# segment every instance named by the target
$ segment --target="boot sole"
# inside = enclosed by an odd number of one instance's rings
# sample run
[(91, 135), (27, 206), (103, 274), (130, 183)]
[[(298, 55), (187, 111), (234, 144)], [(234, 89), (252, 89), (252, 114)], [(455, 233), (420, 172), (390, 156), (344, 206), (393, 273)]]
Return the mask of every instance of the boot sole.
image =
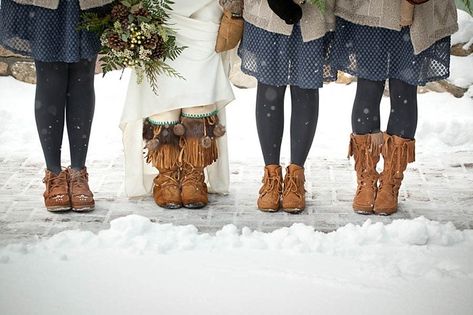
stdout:
[(280, 210), (278, 209), (267, 209), (259, 208), (257, 209), (263, 212), (272, 213), (277, 212)]
[(71, 207), (65, 207), (59, 206), (61, 207), (46, 207), (47, 211), (52, 212), (66, 212), (72, 210)]
[(375, 214), (374, 211), (370, 210), (357, 209), (353, 209), (355, 213), (362, 215), (370, 215)]
[(76, 208), (72, 208), (72, 211), (77, 212), (90, 212), (94, 210), (95, 210), (95, 206), (91, 206), (93, 207), (88, 207)]
[(397, 210), (393, 211), (389, 211), (377, 210), (379, 211), (374, 211), (374, 214), (381, 216), (389, 216), (397, 212)]
[(190, 204), (186, 204), (182, 205), (186, 208), (191, 209), (199, 209), (204, 207), (208, 204), (202, 203), (191, 203)]
[(158, 204), (159, 207), (167, 209), (178, 209), (182, 207), (182, 205), (180, 204), (168, 204), (162, 205)]
[(284, 209), (281, 209), (285, 212), (291, 214), (299, 214), (304, 211), (304, 209), (294, 208), (288, 208)]

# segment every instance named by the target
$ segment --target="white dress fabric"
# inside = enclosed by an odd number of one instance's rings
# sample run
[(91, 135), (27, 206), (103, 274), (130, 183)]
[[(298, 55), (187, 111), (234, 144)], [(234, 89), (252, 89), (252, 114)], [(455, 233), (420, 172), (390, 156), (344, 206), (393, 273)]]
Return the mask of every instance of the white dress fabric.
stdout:
[[(158, 83), (158, 96), (154, 93), (146, 80), (141, 84), (136, 83), (136, 73), (132, 72), (130, 79), (127, 95), (120, 124), (123, 134), (123, 140), (125, 159), (125, 186), (126, 194), (130, 197), (147, 195), (151, 193), (153, 178), (157, 175), (157, 170), (145, 162), (143, 153), (144, 143), (142, 137), (143, 120), (150, 116), (178, 109), (211, 104), (215, 104), (219, 110), (219, 119), (225, 124), (225, 115), (224, 106), (234, 99), (233, 91), (228, 79), (228, 67), (224, 65), (221, 54), (217, 54), (214, 50), (222, 12), (217, 0), (175, 0), (171, 14), (171, 25), (177, 32), (176, 40), (178, 45), (187, 47), (179, 57), (173, 61), (168, 60), (169, 65), (178, 71), (186, 80), (164, 76), (160, 77)], [(209, 186), (209, 192), (220, 193), (227, 193), (229, 185), (229, 172), (226, 135), (218, 139), (219, 153), (219, 160), (207, 168), (207, 179)]]

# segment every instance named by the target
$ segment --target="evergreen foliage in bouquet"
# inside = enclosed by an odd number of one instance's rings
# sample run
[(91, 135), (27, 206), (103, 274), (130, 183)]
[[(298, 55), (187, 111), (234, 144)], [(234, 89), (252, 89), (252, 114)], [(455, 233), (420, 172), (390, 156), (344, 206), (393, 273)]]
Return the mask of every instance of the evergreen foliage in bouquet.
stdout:
[(471, 0), (461, 0), (470, 14), (473, 14), (472, 4)]
[(307, 0), (307, 2), (318, 7), (318, 8), (322, 13), (325, 12), (326, 8), (326, 0)]
[(117, 0), (112, 5), (110, 11), (102, 15), (89, 12), (83, 14), (82, 28), (99, 34), (102, 46), (100, 54), (101, 67), (104, 75), (109, 71), (124, 69), (128, 67), (132, 68), (136, 71), (138, 83), (142, 83), (145, 75), (156, 95), (158, 89), (157, 82), (158, 76), (162, 74), (182, 78), (177, 71), (165, 63), (166, 59), (175, 60), (185, 47), (176, 46), (175, 32), (167, 23), (169, 19), (168, 13), (172, 8), (173, 1), (169, 0)]

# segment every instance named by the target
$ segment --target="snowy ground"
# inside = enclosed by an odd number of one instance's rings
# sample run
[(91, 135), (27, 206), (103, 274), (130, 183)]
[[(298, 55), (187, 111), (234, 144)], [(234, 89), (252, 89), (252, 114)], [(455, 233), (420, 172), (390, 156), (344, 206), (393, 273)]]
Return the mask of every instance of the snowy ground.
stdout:
[(132, 216), (114, 220), (110, 229), (96, 234), (90, 232), (66, 231), (33, 246), (11, 245), (0, 251), (0, 309), (2, 314), (366, 314), (470, 314), (473, 307), (473, 231), (458, 231), (450, 224), (443, 225), (423, 219), (396, 221), (389, 225), (365, 223), (362, 227), (350, 225), (328, 234), (314, 232), (312, 227), (299, 224), (267, 234), (244, 229), (241, 233), (233, 226), (226, 226), (214, 236), (198, 233), (195, 227), (152, 224), (148, 219), (138, 216)]
[[(117, 126), (126, 89), (127, 75), (121, 80), (113, 73), (104, 79), (97, 77), (97, 105), (89, 156), (91, 183), (97, 198), (97, 211), (87, 215), (68, 214), (54, 215), (44, 211), (41, 200), (43, 163), (34, 121), (32, 102), (35, 87), (6, 78), (0, 78), (0, 290), (0, 314), (336, 314), (473, 314), (473, 88), (463, 98), (457, 99), (448, 94), (428, 93), (419, 95), (419, 124), (417, 136), (417, 161), (409, 167), (401, 193), (400, 212), (391, 217), (366, 217), (353, 214), (350, 204), (355, 184), (353, 165), (346, 160), (351, 106), (355, 91), (355, 84), (347, 86), (331, 84), (322, 89), (318, 130), (307, 165), (308, 208), (302, 215), (260, 214), (254, 205), (261, 174), (261, 158), (253, 116), (255, 90), (236, 90), (237, 100), (227, 110), (232, 189), (229, 196), (211, 196), (211, 206), (199, 211), (163, 211), (155, 206), (151, 198), (128, 200), (123, 194), (123, 179), (121, 135)], [(472, 85), (473, 62), (468, 58), (453, 58), (451, 81), (467, 87)], [(468, 42), (473, 36), (466, 25), (454, 40)], [(388, 98), (383, 98), (382, 121), (385, 126), (389, 108)], [(288, 160), (288, 137), (284, 139), (283, 162)], [(472, 24), (471, 18), (461, 15), (461, 25)], [(67, 143), (64, 143), (64, 157), (68, 156)]]

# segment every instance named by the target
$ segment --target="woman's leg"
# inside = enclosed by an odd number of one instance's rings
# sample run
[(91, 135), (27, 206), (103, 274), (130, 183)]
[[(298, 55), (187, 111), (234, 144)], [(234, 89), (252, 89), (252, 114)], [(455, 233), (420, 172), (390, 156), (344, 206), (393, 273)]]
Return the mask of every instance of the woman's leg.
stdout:
[(380, 147), (383, 142), (383, 137), (380, 131), (380, 104), (385, 85), (385, 81), (374, 81), (361, 78), (358, 78), (356, 95), (352, 111), (352, 127), (353, 133), (350, 137), (350, 146), (349, 155), (354, 157), (358, 184), (352, 206), (355, 212), (362, 214), (372, 214), (374, 206), (377, 190), (377, 183), (379, 176), (376, 167), (380, 157)]
[(408, 163), (415, 161), (415, 135), (418, 115), (417, 110), (417, 87), (396, 79), (390, 79), (389, 84), (390, 88), (391, 110), (386, 134), (384, 136), (384, 143), (382, 152), (384, 160), (384, 168), (379, 180), (380, 184), (374, 208), (374, 213), (385, 215), (389, 215), (397, 211), (399, 190), (404, 176), (403, 173), (406, 169)]
[(56, 62), (43, 62), (35, 60), (37, 80), (35, 103), (35, 115), (37, 128), (46, 163), (47, 169), (56, 175), (61, 172), (61, 147), (63, 138), (64, 122), (64, 116), (66, 104), (66, 99), (68, 75), (68, 67), (66, 63)]
[(70, 179), (69, 183), (72, 209), (79, 212), (93, 210), (95, 206), (93, 195), (88, 185), (88, 174), (85, 165), (91, 128), (95, 106), (94, 77), (95, 65), (95, 58), (88, 60), (82, 60), (76, 63), (69, 64), (69, 75), (67, 93), (66, 118), (70, 146), (71, 160), (71, 166), (68, 170)]
[(179, 155), (180, 151), (179, 142), (179, 136), (176, 131), (180, 121), (181, 111), (182, 110), (179, 109), (153, 115), (144, 120), (143, 127), (143, 137), (147, 144), (146, 146), (147, 150), (146, 161), (158, 170), (159, 174), (154, 178), (153, 193), (154, 200), (158, 206), (165, 208), (175, 209), (182, 206), (179, 171)]
[(86, 160), (91, 129), (95, 106), (94, 77), (95, 65), (95, 58), (92, 60), (82, 60), (76, 63), (69, 64), (69, 76), (67, 88), (67, 98), (66, 113), (67, 127), (69, 139), (71, 158), (71, 168), (77, 170), (84, 168)]
[(64, 122), (64, 115), (66, 103), (66, 97), (68, 73), (66, 63), (56, 62), (52, 63), (39, 61), (35, 61), (36, 69), (37, 83), (35, 101), (35, 115), (37, 128), (47, 167), (43, 181), (46, 185), (46, 189), (43, 195), (46, 208), (50, 211), (62, 211), (71, 209), (67, 172), (61, 170), (61, 147), (63, 138)]
[(265, 164), (266, 165), (280, 165), (280, 155), (284, 126), (284, 99), (286, 86), (275, 87), (259, 82), (258, 81), (256, 103), (256, 120), (257, 130)]
[(417, 126), (418, 117), (417, 98), (417, 86), (411, 85), (400, 80), (396, 79), (390, 79), (389, 82), (391, 106), (391, 110), (387, 128), (387, 132), (389, 135), (393, 135), (408, 139), (414, 139)]
[(296, 86), (291, 86), (291, 98), (292, 102), (291, 125), (290, 130), (291, 136), (291, 164), (295, 164), (303, 167), (304, 165), (313, 142), (318, 120), (319, 106), (319, 93), (318, 89), (303, 89)]
[(304, 169), (304, 165), (311, 147), (315, 133), (318, 119), (319, 99), (318, 89), (303, 89), (296, 86), (291, 86), (291, 94), (292, 106), (290, 136), (291, 140), (291, 164), (287, 167), (284, 179), (284, 187), (282, 195), (282, 207), (284, 211), (291, 213), (298, 213), (305, 209), (305, 191), (304, 186), (305, 180)]
[(220, 123), (217, 114), (217, 108), (215, 104), (183, 108), (181, 121), (184, 131), (183, 137), (181, 138), (182, 160), (181, 194), (183, 206), (187, 208), (200, 208), (208, 204), (207, 186), (205, 182), (205, 178), (204, 169), (216, 161), (219, 156), (219, 152), (217, 142), (217, 138), (223, 136), (225, 129)]
[(284, 127), (284, 99), (286, 86), (273, 86), (258, 82), (256, 102), (256, 122), (258, 135), (265, 165), (263, 184), (259, 192), (259, 197), (257, 203), (258, 207), (261, 211), (268, 212), (278, 211), (280, 206), (280, 198), (282, 191), (282, 172), (280, 164), (280, 157), (281, 145)]
[(359, 78), (358, 78), (356, 95), (352, 111), (352, 129), (354, 134), (361, 135), (380, 132), (380, 104), (383, 94), (385, 85), (385, 81), (375, 81)]

